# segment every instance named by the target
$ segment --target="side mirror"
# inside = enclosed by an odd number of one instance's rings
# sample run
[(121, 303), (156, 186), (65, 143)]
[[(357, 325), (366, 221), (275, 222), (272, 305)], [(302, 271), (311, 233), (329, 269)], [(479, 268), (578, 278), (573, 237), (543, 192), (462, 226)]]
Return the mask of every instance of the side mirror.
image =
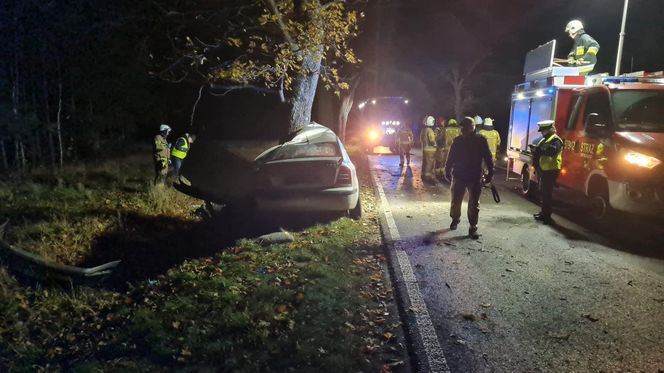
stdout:
[(605, 122), (605, 118), (603, 118), (597, 113), (589, 113), (586, 118), (584, 126), (587, 132), (591, 134), (599, 135), (603, 135), (607, 133), (608, 128)]

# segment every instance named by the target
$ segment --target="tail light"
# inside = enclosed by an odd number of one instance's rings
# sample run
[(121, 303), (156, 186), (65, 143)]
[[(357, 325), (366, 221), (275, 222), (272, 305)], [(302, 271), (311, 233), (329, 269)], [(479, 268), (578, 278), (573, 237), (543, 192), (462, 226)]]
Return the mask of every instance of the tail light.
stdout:
[(336, 184), (339, 185), (351, 185), (352, 183), (352, 174), (351, 170), (348, 166), (342, 165), (338, 168), (338, 171), (336, 179)]

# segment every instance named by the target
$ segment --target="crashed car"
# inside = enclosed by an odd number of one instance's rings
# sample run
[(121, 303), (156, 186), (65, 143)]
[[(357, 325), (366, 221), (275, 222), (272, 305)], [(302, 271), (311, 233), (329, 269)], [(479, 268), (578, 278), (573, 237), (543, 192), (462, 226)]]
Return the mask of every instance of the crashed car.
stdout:
[(358, 217), (362, 214), (359, 193), (359, 185), (355, 167), (351, 161), (343, 144), (333, 131), (322, 125), (316, 123), (302, 127), (289, 141), (268, 149), (254, 159), (255, 198), (256, 206), (259, 210), (273, 210), (287, 212), (322, 212), (329, 211), (346, 212), (353, 217)]

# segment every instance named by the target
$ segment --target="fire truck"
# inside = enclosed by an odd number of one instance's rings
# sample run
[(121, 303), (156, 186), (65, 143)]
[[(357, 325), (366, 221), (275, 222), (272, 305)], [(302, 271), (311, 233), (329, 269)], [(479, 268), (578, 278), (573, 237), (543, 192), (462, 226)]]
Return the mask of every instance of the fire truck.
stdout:
[(396, 135), (400, 127), (409, 125), (410, 111), (409, 99), (401, 96), (392, 96), (390, 97), (374, 97), (360, 103), (358, 106), (363, 138), (365, 147), (368, 152), (373, 152), (374, 148), (378, 146), (384, 146), (389, 148), (392, 153), (397, 153), (396, 140)]
[(557, 133), (564, 140), (563, 161), (556, 196), (575, 195), (590, 203), (584, 204), (589, 210), (590, 215), (599, 220), (605, 219), (616, 211), (653, 216), (664, 217), (664, 77), (662, 72), (652, 73), (639, 72), (615, 76), (604, 74), (585, 76), (576, 74), (573, 67), (559, 67), (552, 64), (554, 45), (544, 45), (529, 53), (524, 71), (526, 81), (516, 86), (512, 96), (507, 148), (508, 176), (510, 171), (520, 175), (522, 194), (532, 196), (536, 190), (538, 181), (533, 165), (533, 147), (541, 139), (536, 122), (549, 119), (554, 120)]

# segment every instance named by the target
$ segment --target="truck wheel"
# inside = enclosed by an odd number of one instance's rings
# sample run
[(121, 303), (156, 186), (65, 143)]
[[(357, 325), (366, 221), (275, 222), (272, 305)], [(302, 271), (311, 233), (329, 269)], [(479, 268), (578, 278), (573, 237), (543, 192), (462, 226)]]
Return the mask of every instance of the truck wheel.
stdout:
[(534, 198), (536, 195), (536, 185), (530, 178), (530, 167), (526, 165), (523, 169), (521, 173), (521, 192), (524, 197), (530, 198)]
[(598, 222), (603, 222), (611, 219), (614, 214), (614, 211), (610, 204), (609, 197), (608, 186), (605, 180), (598, 179), (594, 179), (591, 184), (589, 192), (590, 202), (590, 214), (593, 219)]

